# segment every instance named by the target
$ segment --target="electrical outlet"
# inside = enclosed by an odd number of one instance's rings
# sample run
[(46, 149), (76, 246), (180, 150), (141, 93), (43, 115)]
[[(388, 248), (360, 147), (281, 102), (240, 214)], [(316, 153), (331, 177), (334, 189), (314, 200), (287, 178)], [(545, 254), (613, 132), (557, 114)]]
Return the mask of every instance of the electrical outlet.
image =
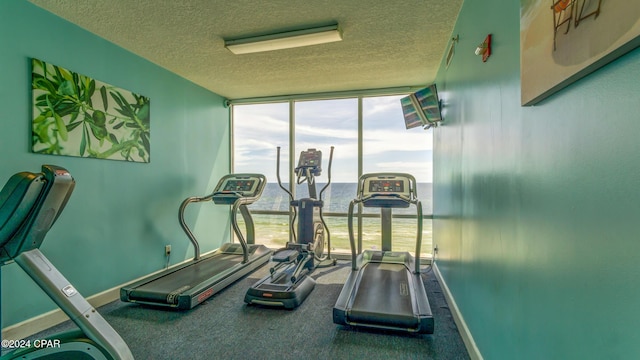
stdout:
[(165, 245), (165, 255), (168, 256), (170, 255), (171, 251), (171, 245)]

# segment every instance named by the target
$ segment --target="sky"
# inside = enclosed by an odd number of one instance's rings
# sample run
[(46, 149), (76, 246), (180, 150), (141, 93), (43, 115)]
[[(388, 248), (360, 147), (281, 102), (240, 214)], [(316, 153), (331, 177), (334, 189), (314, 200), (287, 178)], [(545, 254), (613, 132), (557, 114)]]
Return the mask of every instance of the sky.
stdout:
[[(400, 102), (401, 96), (363, 98), (363, 168), (364, 173), (377, 172), (404, 172), (412, 174), (418, 182), (432, 182), (432, 130), (424, 130), (420, 127), (406, 130)], [(326, 182), (330, 148), (334, 145), (334, 152), (331, 173), (331, 182), (357, 182), (357, 171), (358, 103), (356, 98), (342, 99), (295, 102), (295, 144), (296, 162), (300, 151), (310, 148), (321, 150), (323, 154), (322, 164), (323, 174), (318, 178), (318, 182)], [(289, 102), (269, 104), (234, 105), (234, 172), (255, 172), (264, 174), (269, 181), (276, 181), (277, 146), (281, 147), (281, 165), (280, 172), (283, 182), (287, 182), (286, 175), (288, 164), (289, 142)]]

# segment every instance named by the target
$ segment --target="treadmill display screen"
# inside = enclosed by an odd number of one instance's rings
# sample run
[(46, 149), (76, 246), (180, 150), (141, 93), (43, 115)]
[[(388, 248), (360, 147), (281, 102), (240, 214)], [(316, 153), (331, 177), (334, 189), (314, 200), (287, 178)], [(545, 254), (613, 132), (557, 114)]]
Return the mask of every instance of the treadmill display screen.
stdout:
[(371, 180), (369, 183), (369, 193), (404, 193), (404, 182), (401, 180)]
[(230, 179), (226, 182), (224, 187), (222, 191), (229, 192), (242, 192), (244, 193), (249, 192), (254, 188), (255, 180)]

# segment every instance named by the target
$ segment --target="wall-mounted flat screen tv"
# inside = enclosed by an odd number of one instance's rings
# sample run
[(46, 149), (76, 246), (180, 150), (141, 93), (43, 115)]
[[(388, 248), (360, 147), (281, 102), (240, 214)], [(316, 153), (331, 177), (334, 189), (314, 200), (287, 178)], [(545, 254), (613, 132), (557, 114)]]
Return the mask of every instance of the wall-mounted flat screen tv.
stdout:
[(436, 85), (434, 84), (401, 99), (406, 128), (409, 129), (414, 127), (421, 126), (428, 128), (443, 120), (440, 109), (440, 102), (438, 97)]
[(423, 119), (422, 113), (417, 110), (418, 109), (412, 100), (411, 95), (401, 98), (401, 104), (403, 112), (405, 123), (406, 129), (409, 129), (420, 126), (423, 126), (426, 119)]

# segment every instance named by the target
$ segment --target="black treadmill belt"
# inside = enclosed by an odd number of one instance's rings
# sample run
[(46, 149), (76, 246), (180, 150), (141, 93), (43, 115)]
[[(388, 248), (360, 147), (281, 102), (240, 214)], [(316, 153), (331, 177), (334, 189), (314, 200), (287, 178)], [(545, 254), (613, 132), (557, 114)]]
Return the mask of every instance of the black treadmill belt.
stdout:
[(221, 254), (200, 261), (150, 282), (140, 286), (133, 290), (129, 296), (133, 299), (138, 299), (153, 300), (165, 302), (169, 293), (182, 293), (199, 285), (242, 261), (243, 255), (227, 254)]
[(354, 322), (408, 328), (415, 328), (418, 324), (418, 318), (414, 315), (410, 289), (409, 291), (410, 274), (404, 265), (400, 264), (380, 263), (369, 263), (363, 268), (357, 292), (354, 297), (349, 315), (349, 320)]

